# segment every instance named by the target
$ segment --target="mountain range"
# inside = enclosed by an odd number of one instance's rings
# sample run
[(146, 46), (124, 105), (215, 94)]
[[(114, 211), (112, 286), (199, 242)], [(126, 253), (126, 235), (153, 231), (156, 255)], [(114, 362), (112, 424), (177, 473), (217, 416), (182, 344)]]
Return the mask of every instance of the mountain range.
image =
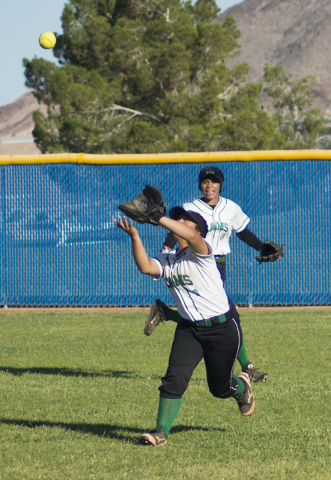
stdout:
[(247, 62), (250, 66), (250, 72), (246, 80), (257, 81), (263, 76), (263, 67), (267, 61), (271, 65), (279, 65), (284, 67), (286, 71), (294, 76), (301, 77), (312, 75), (316, 77), (315, 93), (317, 97), (314, 106), (318, 107), (325, 116), (331, 115), (331, 65), (329, 57), (330, 53), (331, 29), (331, 0), (245, 0), (244, 2), (227, 10), (223, 16), (231, 15), (235, 18), (237, 26), (242, 34), (238, 42), (242, 45), (240, 55), (231, 61), (230, 66), (236, 63)]

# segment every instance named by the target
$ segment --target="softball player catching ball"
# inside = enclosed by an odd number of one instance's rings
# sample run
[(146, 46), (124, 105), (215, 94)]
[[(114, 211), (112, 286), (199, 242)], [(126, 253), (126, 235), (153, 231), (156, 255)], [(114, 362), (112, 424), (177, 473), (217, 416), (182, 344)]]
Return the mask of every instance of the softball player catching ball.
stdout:
[[(232, 232), (236, 233), (237, 237), (253, 248), (259, 251), (263, 244), (247, 227), (250, 219), (237, 204), (230, 200), (219, 196), (224, 181), (224, 177), (222, 171), (216, 167), (208, 166), (202, 169), (199, 174), (199, 188), (203, 194), (202, 198), (196, 199), (192, 202), (183, 204), (184, 209), (199, 213), (207, 223), (208, 229), (206, 239), (212, 247), (218, 270), (224, 284), (226, 275), (226, 256), (231, 252), (230, 245), (230, 237)], [(150, 335), (158, 324), (163, 321), (171, 320), (177, 323), (180, 319), (178, 313), (172, 309), (168, 308), (163, 302), (158, 299), (152, 305), (150, 314), (145, 325), (145, 334)], [(243, 341), (238, 357), (242, 370), (249, 375), (250, 379), (255, 382), (264, 382), (268, 378), (268, 374), (257, 370), (247, 356), (244, 342)], [(170, 233), (166, 238), (162, 251), (170, 250), (176, 245), (177, 241), (175, 237)], [(239, 321), (239, 316), (231, 300), (229, 299), (230, 305), (235, 312), (235, 318)]]
[(248, 416), (254, 412), (255, 400), (251, 388), (249, 376), (243, 372), (237, 376), (233, 374), (233, 367), (241, 345), (241, 332), (238, 322), (233, 319), (235, 313), (230, 305), (214, 258), (212, 246), (204, 240), (209, 228), (202, 216), (193, 211), (186, 211), (180, 207), (175, 207), (170, 210), (168, 218), (163, 215), (156, 222), (174, 234), (178, 247), (177, 251), (161, 252), (153, 258), (148, 257), (138, 233), (131, 220), (120, 218), (114, 223), (130, 236), (134, 259), (140, 271), (157, 279), (163, 277), (167, 286), (175, 301), (180, 318), (176, 329), (166, 374), (161, 380), (159, 407), (156, 427), (140, 436), (140, 443), (153, 446), (165, 445), (172, 425), (181, 407), (182, 398), (194, 370), (203, 358), (205, 362), (209, 390), (215, 397), (222, 398), (232, 397), (237, 401), (241, 415)]

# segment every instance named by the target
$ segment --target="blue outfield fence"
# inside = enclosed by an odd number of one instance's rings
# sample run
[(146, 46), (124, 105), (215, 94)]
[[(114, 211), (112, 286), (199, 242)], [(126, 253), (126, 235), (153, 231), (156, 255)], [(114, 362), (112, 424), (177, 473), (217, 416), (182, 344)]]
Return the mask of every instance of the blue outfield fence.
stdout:
[[(174, 304), (163, 281), (155, 281), (140, 273), (133, 262), (129, 237), (113, 225), (113, 219), (118, 217), (117, 205), (137, 196), (146, 183), (161, 187), (169, 209), (199, 196), (197, 179), (199, 172), (207, 163), (186, 163), (182, 164), (94, 165), (52, 164), (1, 166), (0, 196), (1, 200), (1, 241), (0, 305), (12, 306), (137, 306), (150, 305), (156, 297), (170, 304)], [(252, 220), (248, 226), (261, 240), (269, 239), (284, 245), (285, 257), (274, 263), (258, 265), (255, 259), (257, 253), (233, 235), (231, 239), (232, 253), (228, 256), (226, 290), (237, 305), (331, 305), (330, 265), (331, 203), (330, 196), (331, 162), (320, 160), (288, 161), (212, 162), (224, 172), (225, 180), (222, 195), (236, 202)], [(167, 232), (163, 228), (150, 225), (137, 225), (150, 257), (160, 250)]]

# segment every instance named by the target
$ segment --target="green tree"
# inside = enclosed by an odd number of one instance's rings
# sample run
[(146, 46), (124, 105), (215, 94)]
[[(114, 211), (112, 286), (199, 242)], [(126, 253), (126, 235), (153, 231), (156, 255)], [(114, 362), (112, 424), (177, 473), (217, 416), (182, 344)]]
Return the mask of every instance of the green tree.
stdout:
[(240, 64), (231, 69), (227, 65), (228, 60), (240, 52), (238, 41), (240, 34), (233, 18), (229, 16), (222, 20), (215, 0), (200, 0), (195, 4), (178, 0), (68, 0), (62, 15), (63, 34), (58, 36), (54, 54), (60, 65), (40, 59), (24, 60), (26, 85), (32, 89), (38, 101), (48, 106), (48, 114), (34, 113), (35, 128), (33, 132), (37, 144), (42, 152), (138, 153), (189, 151), (245, 150), (285, 148), (286, 132), (280, 126), (276, 116), (261, 109), (262, 84), (247, 84), (244, 79), (249, 70), (248, 64)]
[(269, 109), (273, 118), (277, 123), (278, 131), (282, 134), (284, 141), (284, 147), (287, 149), (307, 149), (314, 148), (318, 142), (321, 135), (327, 131), (326, 126), (327, 120), (321, 115), (319, 110), (315, 108), (311, 108), (315, 97), (313, 90), (315, 83), (315, 76), (310, 76), (293, 79), (291, 74), (286, 73), (283, 67), (279, 66), (272, 67), (267, 63), (264, 69), (264, 92), (269, 96)]

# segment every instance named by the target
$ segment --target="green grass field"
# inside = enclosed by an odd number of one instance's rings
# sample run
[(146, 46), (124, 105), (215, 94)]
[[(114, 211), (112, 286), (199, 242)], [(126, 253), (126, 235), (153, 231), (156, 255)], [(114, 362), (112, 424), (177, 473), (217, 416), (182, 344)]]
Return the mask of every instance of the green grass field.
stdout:
[(320, 480), (331, 479), (330, 364), (331, 311), (244, 311), (241, 317), (246, 346), (252, 361), (270, 374), (266, 384), (253, 384), (257, 407), (250, 418), (241, 417), (234, 399), (219, 400), (211, 396), (207, 388), (203, 362), (196, 370), (183, 400), (183, 405), (170, 434), (168, 443), (164, 448), (141, 447), (137, 441), (144, 430), (155, 426), (158, 404), (158, 388), (161, 376), (165, 373), (175, 325), (169, 322), (159, 327), (150, 338), (143, 335), (144, 313), (15, 313), (0, 315), (1, 329), (0, 394), (0, 480), (31, 479), (56, 480), (157, 479), (280, 480), (299, 479)]

